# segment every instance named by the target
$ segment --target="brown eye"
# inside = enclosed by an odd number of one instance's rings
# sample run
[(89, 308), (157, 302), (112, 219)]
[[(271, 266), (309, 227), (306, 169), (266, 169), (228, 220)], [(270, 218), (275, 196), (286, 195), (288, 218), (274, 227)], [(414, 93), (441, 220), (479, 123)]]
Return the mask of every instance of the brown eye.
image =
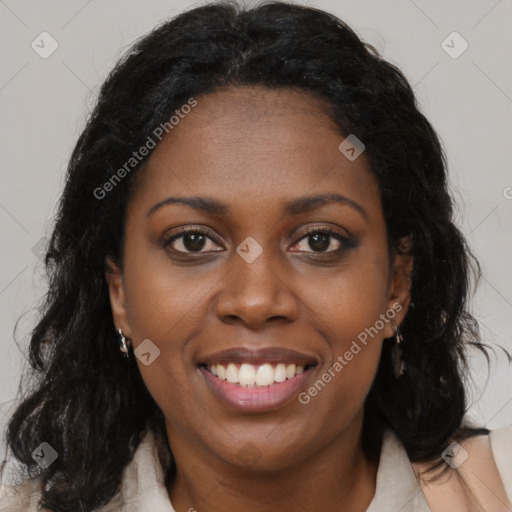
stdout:
[[(208, 246), (208, 240), (212, 241), (208, 231), (203, 230), (196, 228), (191, 229), (183, 229), (178, 233), (171, 236), (164, 241), (164, 247), (168, 247), (171, 246), (172, 250), (181, 253), (195, 253), (202, 252), (203, 249)], [(207, 250), (217, 250), (213, 248), (207, 248)]]
[(309, 252), (308, 248), (315, 253), (330, 253), (339, 252), (348, 245), (351, 239), (333, 230), (324, 228), (313, 228), (292, 247), (300, 246), (299, 252)]

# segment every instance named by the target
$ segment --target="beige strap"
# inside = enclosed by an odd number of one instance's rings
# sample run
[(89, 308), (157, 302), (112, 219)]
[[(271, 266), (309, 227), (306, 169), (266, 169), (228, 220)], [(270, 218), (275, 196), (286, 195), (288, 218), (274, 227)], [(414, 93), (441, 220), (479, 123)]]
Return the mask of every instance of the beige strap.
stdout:
[(467, 497), (464, 488), (455, 474), (455, 470), (450, 468), (449, 477), (444, 477), (436, 482), (427, 483), (422, 477), (425, 465), (417, 463), (412, 464), (414, 470), (429, 506), (432, 512), (444, 512), (448, 510), (452, 512), (512, 512), (512, 506), (509, 501), (493, 456), (489, 436), (481, 435), (463, 441), (459, 444), (454, 444), (448, 454), (452, 463), (460, 474), (473, 494), (473, 497)]

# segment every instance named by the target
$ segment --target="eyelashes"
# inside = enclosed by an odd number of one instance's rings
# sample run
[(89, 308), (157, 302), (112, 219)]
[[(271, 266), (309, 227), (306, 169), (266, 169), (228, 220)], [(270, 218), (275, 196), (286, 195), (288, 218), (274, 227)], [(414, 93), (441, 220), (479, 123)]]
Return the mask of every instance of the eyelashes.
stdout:
[[(313, 251), (313, 254), (326, 254), (339, 253), (353, 245), (353, 240), (349, 237), (338, 232), (338, 231), (328, 228), (311, 227), (307, 230), (292, 247), (293, 247), (305, 240), (315, 237), (316, 239), (314, 243), (318, 243), (318, 236), (320, 235), (324, 240), (332, 238), (339, 243), (339, 248), (332, 250), (321, 250), (317, 252)], [(328, 246), (331, 246), (330, 240)], [(298, 251), (301, 252), (309, 252), (307, 251)]]
[[(357, 245), (355, 240), (351, 237), (330, 228), (320, 227), (311, 227), (296, 240), (292, 246), (295, 247), (306, 241), (306, 249), (311, 249), (311, 251), (303, 249), (295, 252), (305, 253), (316, 256), (340, 254), (348, 249), (353, 248)], [(203, 228), (192, 227), (192, 228), (185, 227), (180, 229), (175, 233), (165, 238), (162, 244), (163, 247), (172, 253), (179, 255), (211, 254), (213, 252), (222, 251), (222, 249), (215, 248), (215, 244), (220, 244), (213, 233)], [(211, 250), (202, 250), (208, 245), (208, 241), (213, 242)], [(332, 249), (328, 249), (333, 245), (332, 238), (337, 242), (338, 248)], [(320, 244), (320, 250), (315, 251), (315, 245), (317, 248)], [(181, 245), (181, 250), (174, 246)]]
[[(196, 239), (195, 243), (197, 243), (197, 239), (201, 239), (200, 237), (208, 238), (213, 241), (215, 238), (210, 232), (204, 229), (196, 228), (181, 228), (177, 233), (173, 235), (166, 238), (164, 242), (164, 247), (169, 248), (176, 240), (183, 239), (186, 237), (193, 240), (194, 238)], [(186, 251), (182, 251), (171, 248), (172, 251), (177, 252), (183, 254), (195, 254), (196, 252), (192, 251), (188, 252)]]

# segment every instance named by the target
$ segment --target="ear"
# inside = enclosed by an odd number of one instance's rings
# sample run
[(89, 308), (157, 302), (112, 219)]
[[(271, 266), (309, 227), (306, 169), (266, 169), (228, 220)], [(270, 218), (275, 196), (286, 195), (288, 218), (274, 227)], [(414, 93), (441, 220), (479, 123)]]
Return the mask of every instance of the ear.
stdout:
[(398, 253), (393, 256), (388, 299), (388, 307), (396, 313), (392, 322), (387, 322), (385, 330), (384, 337), (393, 337), (394, 333), (392, 323), (400, 325), (405, 317), (411, 302), (411, 290), (413, 266), (412, 243), (412, 234), (401, 239), (399, 244)]
[(126, 299), (124, 282), (122, 272), (116, 263), (108, 256), (105, 261), (107, 269), (105, 272), (105, 277), (109, 290), (109, 296), (113, 317), (113, 321), (117, 331), (120, 327), (121, 328), (125, 337), (131, 338), (131, 331), (128, 319)]

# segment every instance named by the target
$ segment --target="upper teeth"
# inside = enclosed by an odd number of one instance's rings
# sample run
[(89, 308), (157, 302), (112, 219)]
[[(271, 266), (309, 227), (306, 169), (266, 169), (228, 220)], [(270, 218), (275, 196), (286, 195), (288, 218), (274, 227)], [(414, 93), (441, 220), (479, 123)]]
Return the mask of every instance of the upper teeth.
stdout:
[(278, 364), (274, 366), (268, 363), (258, 366), (245, 363), (239, 365), (232, 363), (226, 365), (218, 364), (211, 365), (207, 368), (212, 374), (223, 380), (226, 380), (231, 383), (237, 383), (244, 387), (255, 386), (268, 386), (274, 383), (279, 383), (291, 378), (304, 372), (304, 366), (292, 364)]

